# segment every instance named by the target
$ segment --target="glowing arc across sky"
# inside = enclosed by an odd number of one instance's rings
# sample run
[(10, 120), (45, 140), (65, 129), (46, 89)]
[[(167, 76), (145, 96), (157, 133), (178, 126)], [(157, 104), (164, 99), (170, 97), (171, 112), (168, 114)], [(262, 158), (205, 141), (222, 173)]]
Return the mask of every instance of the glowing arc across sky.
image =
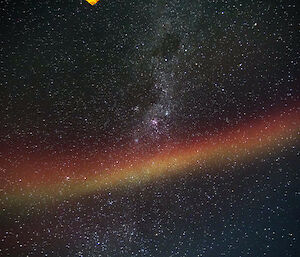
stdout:
[[(299, 132), (300, 121), (297, 109), (293, 109), (283, 113), (274, 113), (267, 119), (255, 121), (250, 124), (240, 126), (224, 133), (208, 138), (204, 140), (200, 138), (191, 140), (166, 149), (153, 155), (146, 155), (133, 161), (121, 163), (118, 165), (105, 171), (93, 174), (86, 171), (82, 172), (88, 176), (82, 176), (82, 174), (74, 174), (66, 179), (61, 180), (53, 179), (52, 183), (44, 183), (40, 181), (32, 180), (24, 178), (24, 186), (13, 187), (5, 189), (5, 196), (0, 196), (3, 203), (22, 205), (25, 204), (42, 202), (46, 203), (52, 200), (59, 201), (69, 198), (90, 194), (100, 190), (112, 189), (144, 184), (162, 177), (171, 177), (186, 172), (187, 169), (200, 166), (211, 167), (219, 166), (229, 162), (246, 160), (275, 150), (279, 150), (288, 143), (297, 141), (297, 137)], [(30, 174), (30, 169), (25, 171)]]

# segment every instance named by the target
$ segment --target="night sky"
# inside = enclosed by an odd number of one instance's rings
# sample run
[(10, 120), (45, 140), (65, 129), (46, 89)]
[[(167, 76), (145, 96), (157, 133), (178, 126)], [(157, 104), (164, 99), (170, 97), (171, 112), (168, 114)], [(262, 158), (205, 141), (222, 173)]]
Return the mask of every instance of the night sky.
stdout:
[(246, 256), (291, 257), (300, 256), (300, 145), (299, 141), (300, 115), (299, 87), (300, 71), (300, 10), (298, 1), (212, 0), (169, 1), (147, 0), (101, 0), (93, 6), (83, 0), (6, 1), (1, 5), (0, 61), (0, 256), (100, 257), (242, 257)]

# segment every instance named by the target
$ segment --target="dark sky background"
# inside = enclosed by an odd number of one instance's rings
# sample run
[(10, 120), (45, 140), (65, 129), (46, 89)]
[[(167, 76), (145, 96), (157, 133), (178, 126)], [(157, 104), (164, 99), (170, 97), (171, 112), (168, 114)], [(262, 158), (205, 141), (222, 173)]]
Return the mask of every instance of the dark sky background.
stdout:
[[(0, 61), (0, 152), (1, 164), (37, 153), (50, 160), (52, 153), (97, 152), (103, 149), (118, 150), (124, 146), (136, 149), (157, 148), (164, 142), (172, 142), (194, 136), (205, 136), (216, 134), (253, 119), (265, 117), (268, 113), (299, 102), (299, 51), (300, 47), (299, 20), (299, 4), (295, 1), (202, 1), (198, 0), (184, 1), (101, 0), (93, 7), (83, 0), (57, 1), (28, 1), (5, 1), (1, 4)], [(299, 252), (299, 143), (295, 142), (264, 158), (258, 157), (247, 163), (237, 163), (215, 170), (208, 170), (192, 177), (187, 174), (176, 180), (153, 181), (150, 185), (129, 191), (102, 192), (61, 203), (58, 207), (39, 209), (39, 214), (24, 218), (12, 211), (1, 214), (0, 255), (5, 256), (149, 256), (158, 257), (231, 256), (285, 256), (296, 257)], [(2, 180), (7, 176), (2, 166), (0, 172)]]
[(3, 9), (1, 47), (3, 64), (1, 70), (1, 114), (4, 126), (3, 133), (18, 137), (33, 137), (50, 140), (64, 139), (70, 143), (75, 140), (83, 140), (90, 136), (128, 134), (139, 124), (147, 112), (161, 107), (156, 105), (166, 86), (168, 96), (160, 101), (172, 102), (171, 119), (180, 127), (182, 123), (192, 122), (196, 120), (204, 123), (204, 130), (219, 123), (224, 123), (225, 119), (235, 123), (242, 118), (267, 109), (271, 106), (295, 98), (298, 66), (299, 33), (297, 27), (297, 9), (294, 2), (255, 1), (231, 2), (225, 3), (221, 1), (202, 3), (195, 1), (184, 4), (177, 1), (103, 1), (92, 7), (86, 1), (48, 1), (39, 3), (26, 1), (7, 3)]

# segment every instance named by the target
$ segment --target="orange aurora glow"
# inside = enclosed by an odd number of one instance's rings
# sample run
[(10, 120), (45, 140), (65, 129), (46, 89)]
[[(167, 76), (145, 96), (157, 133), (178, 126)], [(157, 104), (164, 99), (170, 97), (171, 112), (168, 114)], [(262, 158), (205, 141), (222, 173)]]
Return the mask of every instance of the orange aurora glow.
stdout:
[(19, 205), (38, 202), (47, 202), (51, 200), (59, 201), (65, 199), (94, 193), (100, 190), (129, 187), (137, 185), (142, 185), (161, 178), (169, 178), (188, 172), (198, 172), (205, 171), (205, 167), (216, 168), (235, 161), (247, 161), (258, 156), (271, 153), (281, 149), (288, 143), (297, 141), (300, 123), (299, 115), (296, 108), (284, 112), (274, 113), (266, 118), (246, 123), (222, 133), (206, 138), (193, 138), (175, 143), (169, 143), (152, 154), (134, 150), (128, 155), (129, 149), (125, 149), (113, 154), (113, 162), (103, 162), (105, 156), (95, 156), (88, 160), (79, 158), (77, 167), (60, 162), (56, 158), (44, 157), (43, 161), (39, 160), (30, 161), (20, 160), (20, 164), (12, 173), (9, 183), (6, 183), (4, 189), (5, 195), (1, 197), (3, 202), (10, 204), (14, 203)]

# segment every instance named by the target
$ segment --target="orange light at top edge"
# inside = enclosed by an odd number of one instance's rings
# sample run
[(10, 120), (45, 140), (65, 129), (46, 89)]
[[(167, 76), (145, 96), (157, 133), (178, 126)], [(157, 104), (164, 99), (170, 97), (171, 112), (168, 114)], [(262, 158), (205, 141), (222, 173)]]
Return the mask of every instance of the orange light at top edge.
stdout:
[(92, 5), (94, 5), (100, 0), (85, 0)]

